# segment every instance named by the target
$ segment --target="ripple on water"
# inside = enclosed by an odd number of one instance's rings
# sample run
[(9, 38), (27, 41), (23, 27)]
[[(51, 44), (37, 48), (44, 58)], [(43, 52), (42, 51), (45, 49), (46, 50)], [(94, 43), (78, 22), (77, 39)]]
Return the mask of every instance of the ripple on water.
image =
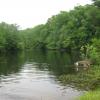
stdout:
[[(51, 64), (45, 63), (47, 58), (45, 56), (44, 58), (46, 58), (42, 63), (42, 60), (44, 60), (39, 58), (40, 55), (36, 56), (36, 59), (35, 58), (35, 53), (32, 59), (31, 58), (31, 62), (27, 61), (25, 61), (22, 65), (22, 61), (20, 64), (20, 61), (16, 60), (14, 55), (14, 62), (12, 58), (10, 60), (6, 60), (8, 61), (6, 65), (2, 65), (1, 63), (0, 67), (2, 68), (0, 76), (0, 100), (72, 100), (83, 93), (83, 91), (79, 91), (74, 88), (72, 88), (69, 86), (64, 86), (59, 82), (57, 78), (63, 68), (62, 64), (60, 69), (59, 70), (60, 64), (57, 64), (56, 66), (56, 62), (59, 63), (63, 64), (62, 61), (59, 61), (59, 58), (58, 61), (53, 61), (52, 61), (49, 56), (48, 60), (49, 58), (51, 62)], [(56, 60), (58, 59), (54, 58), (53, 60)], [(36, 60), (38, 61), (33, 61), (32, 60)], [(37, 62), (39, 61), (38, 60), (41, 60), (41, 61)], [(30, 60), (30, 58), (27, 59)], [(7, 65), (8, 63), (9, 67)], [(3, 72), (7, 71), (6, 72), (6, 73)], [(15, 68), (16, 66), (16, 70)], [(43, 58), (43, 55), (42, 57)], [(11, 60), (11, 63), (10, 61)], [(9, 63), (10, 62), (10, 65)], [(4, 68), (6, 69), (3, 69)]]

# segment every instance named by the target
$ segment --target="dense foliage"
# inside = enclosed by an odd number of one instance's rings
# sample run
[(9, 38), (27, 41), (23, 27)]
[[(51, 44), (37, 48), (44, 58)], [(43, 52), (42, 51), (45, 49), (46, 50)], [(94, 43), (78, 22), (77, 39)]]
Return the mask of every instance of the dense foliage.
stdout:
[(93, 0), (94, 2), (94, 3), (90, 5), (80, 6), (75, 7), (74, 10), (68, 11), (70, 12), (62, 11), (57, 15), (55, 15), (48, 19), (47, 23), (43, 25), (39, 25), (33, 28), (18, 31), (18, 29), (16, 25), (9, 25), (5, 23), (0, 23), (0, 51), (13, 51), (19, 49), (31, 49), (35, 48), (50, 49), (69, 50), (69, 51), (78, 50), (81, 52), (83, 58), (84, 57), (89, 57), (99, 62), (98, 59), (100, 59), (100, 57), (98, 56), (100, 53), (100, 45), (99, 47), (100, 41), (100, 0)]
[(59, 14), (52, 17), (48, 19), (47, 23), (44, 25), (39, 25), (34, 28), (30, 29), (24, 30), (24, 33), (30, 33), (32, 39), (35, 45), (35, 47), (40, 47), (38, 48), (45, 47), (51, 49), (60, 49), (65, 48), (63, 49), (69, 48), (73, 49), (76, 48), (80, 48), (85, 45), (91, 42), (92, 39), (95, 38), (100, 37), (99, 33), (100, 29), (99, 27), (100, 25), (100, 21), (99, 23), (100, 17), (100, 12), (99, 7), (92, 5), (88, 5), (84, 6), (79, 6), (74, 8), (76, 9), (69, 11), (71, 12), (64, 12), (64, 11)]
[(11, 51), (15, 51), (19, 49), (20, 49), (20, 44), (19, 46), (20, 41), (18, 33), (17, 26), (12, 24), (10, 25), (3, 22), (1, 23), (0, 24), (0, 52)]
[(82, 57), (89, 57), (96, 60), (96, 59), (100, 59), (100, 57), (97, 55), (100, 54), (100, 45), (99, 47), (100, 41), (100, 5), (100, 1), (98, 0), (93, 0), (94, 2), (94, 3), (90, 5), (80, 6), (75, 7), (74, 10), (68, 11), (70, 12), (62, 11), (57, 15), (55, 15), (48, 19), (47, 23), (43, 25), (39, 25), (33, 28), (28, 29), (20, 31), (21, 37), (23, 37), (22, 41), (23, 43), (23, 47), (28, 49), (39, 48), (45, 49), (43, 48), (50, 49), (54, 49), (67, 50), (74, 51), (72, 50), (77, 50), (81, 51)]

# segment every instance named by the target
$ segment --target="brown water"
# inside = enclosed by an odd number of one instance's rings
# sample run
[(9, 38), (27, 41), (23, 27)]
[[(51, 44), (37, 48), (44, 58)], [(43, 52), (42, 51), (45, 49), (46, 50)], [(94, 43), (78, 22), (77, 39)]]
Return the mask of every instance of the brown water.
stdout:
[(63, 74), (70, 74), (74, 73), (74, 69), (70, 66), (73, 62), (73, 58), (69, 54), (65, 53), (61, 54), (63, 53), (49, 51), (49, 52), (36, 51), (33, 51), (29, 52), (24, 52), (20, 53), (12, 54), (1, 55), (0, 58), (0, 100), (75, 100), (75, 98), (79, 96), (84, 92), (78, 90), (74, 87), (73, 89), (70, 85), (71, 84), (63, 85), (61, 81), (59, 81), (59, 76)]

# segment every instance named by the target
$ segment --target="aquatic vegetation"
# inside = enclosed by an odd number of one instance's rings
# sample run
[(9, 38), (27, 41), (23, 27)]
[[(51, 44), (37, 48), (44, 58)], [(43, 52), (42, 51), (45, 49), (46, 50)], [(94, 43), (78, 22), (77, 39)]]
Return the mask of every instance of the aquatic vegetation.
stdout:
[(73, 88), (74, 87), (77, 87), (79, 89), (88, 90), (92, 90), (98, 88), (100, 85), (100, 66), (92, 66), (89, 70), (81, 71), (74, 73), (75, 74), (61, 75), (59, 78), (59, 80), (61, 80), (63, 84), (71, 84)]

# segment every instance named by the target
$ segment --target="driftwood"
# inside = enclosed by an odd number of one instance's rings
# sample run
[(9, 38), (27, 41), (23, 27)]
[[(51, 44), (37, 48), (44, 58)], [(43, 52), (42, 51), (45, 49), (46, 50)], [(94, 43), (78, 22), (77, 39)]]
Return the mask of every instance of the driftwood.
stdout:
[(83, 61), (78, 61), (74, 63), (75, 66), (77, 71), (80, 69), (78, 68), (88, 69), (91, 65), (92, 64), (90, 60), (81, 60)]

